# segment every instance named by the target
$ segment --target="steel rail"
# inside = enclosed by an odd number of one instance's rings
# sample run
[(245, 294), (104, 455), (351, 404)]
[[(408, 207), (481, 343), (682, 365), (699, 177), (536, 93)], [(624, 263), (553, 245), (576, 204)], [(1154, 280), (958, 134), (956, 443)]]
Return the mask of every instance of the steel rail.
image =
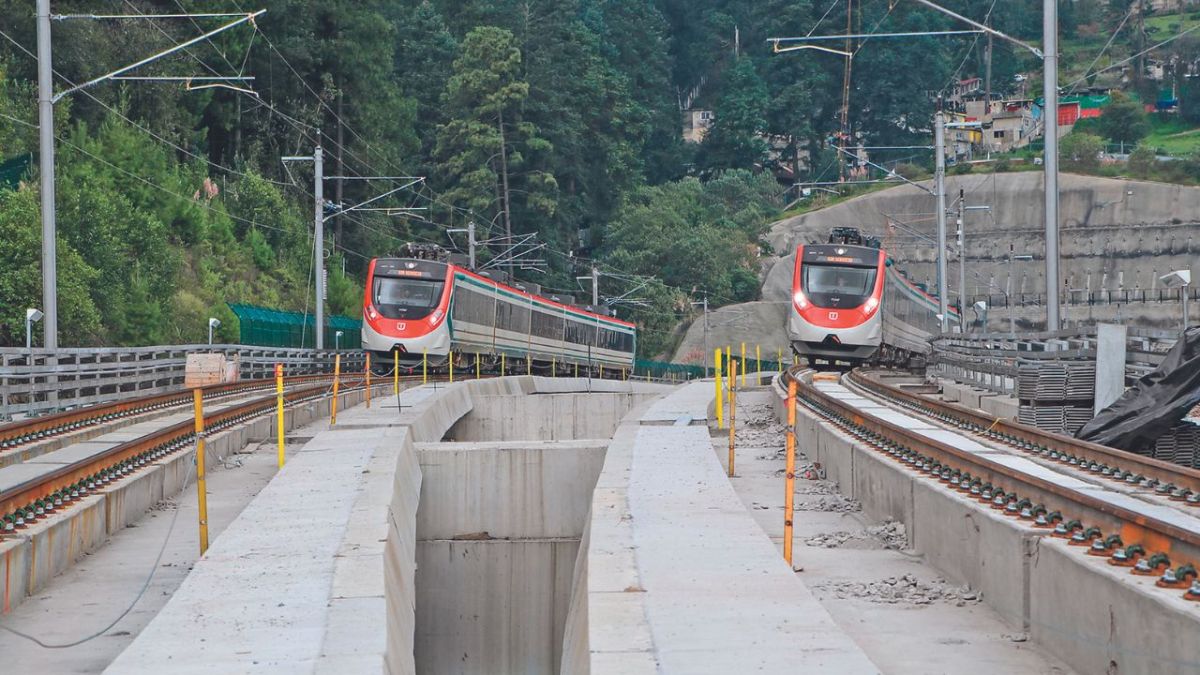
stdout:
[[(935, 401), (884, 383), (856, 369), (848, 377), (853, 384), (886, 399), (903, 403), (926, 415), (950, 420), (966, 430), (1044, 458), (1060, 462), (1127, 485), (1152, 488), (1176, 501), (1184, 501), (1193, 493), (1200, 501), (1200, 470), (1097, 444), (1001, 418), (949, 402)], [(1199, 500), (1187, 504), (1200, 506)]]
[[(116, 480), (173, 453), (193, 447), (194, 421), (186, 420), (120, 444), (89, 457), (57, 468), (52, 471), (17, 484), (0, 493), (0, 534), (9, 534), (70, 503), (86, 496)], [(204, 416), (206, 433), (211, 434), (275, 409), (277, 396), (273, 393)], [(287, 391), (283, 396), (287, 405), (322, 397), (330, 393), (330, 388), (324, 384)], [(352, 374), (344, 380), (343, 391), (361, 388), (365, 380), (357, 374)]]
[[(127, 399), (36, 417), (0, 425), (0, 453), (20, 448), (25, 445), (93, 426), (107, 423), (121, 418), (192, 403), (192, 387), (173, 391)], [(274, 387), (274, 380), (265, 378), (234, 383), (213, 385), (200, 387), (206, 400)], [(288, 385), (301, 384), (315, 380), (332, 378), (332, 374), (290, 376), (284, 379)]]
[[(1092, 555), (1112, 556), (1137, 543), (1144, 550), (1127, 564), (1154, 558), (1151, 554), (1163, 554), (1168, 564), (1200, 561), (1200, 531), (1187, 528), (1152, 515), (1151, 511), (1167, 507), (1146, 502), (1147, 510), (1140, 512), (1008, 466), (985, 455), (976, 454), (921, 434), (875, 416), (824, 392), (802, 378), (796, 377), (802, 403), (868, 448), (888, 456), (913, 472), (926, 475), (985, 505), (1026, 522), (1032, 527), (1055, 528), (1042, 531), (1071, 539), (1073, 544), (1086, 547)], [(1119, 564), (1114, 556), (1109, 562)], [(790, 370), (786, 377), (796, 376)]]

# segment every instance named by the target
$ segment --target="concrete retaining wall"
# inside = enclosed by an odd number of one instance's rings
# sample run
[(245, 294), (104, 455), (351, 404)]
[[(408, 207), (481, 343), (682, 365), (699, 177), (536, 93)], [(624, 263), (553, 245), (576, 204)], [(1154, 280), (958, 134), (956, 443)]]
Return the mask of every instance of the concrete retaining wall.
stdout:
[(552, 440), (586, 438), (610, 438), (626, 411), (654, 394), (614, 393), (550, 393), (533, 396), (487, 395), (473, 397), (474, 405), (471, 412), (447, 432), (447, 440), (463, 442), (472, 441), (498, 441), (520, 439)]
[(415, 652), (417, 672), (434, 674), (479, 673), (515, 673), (532, 674), (557, 672), (579, 539), (530, 539), (463, 541), (445, 540), (419, 541), (417, 552), (417, 616)]

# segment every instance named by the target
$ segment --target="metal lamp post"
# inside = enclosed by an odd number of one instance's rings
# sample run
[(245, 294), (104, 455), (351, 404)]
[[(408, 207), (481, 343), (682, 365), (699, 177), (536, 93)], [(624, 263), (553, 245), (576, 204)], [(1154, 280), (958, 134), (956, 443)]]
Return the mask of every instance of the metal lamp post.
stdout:
[(213, 335), (214, 329), (219, 327), (221, 325), (221, 321), (219, 319), (210, 317), (208, 320), (208, 344), (211, 346), (213, 343)]
[(340, 350), (340, 338), (344, 335), (344, 331), (339, 330), (335, 332), (335, 350)]
[(32, 346), (31, 336), (32, 330), (32, 324), (42, 319), (44, 315), (41, 310), (33, 308), (27, 308), (25, 322), (26, 350), (31, 352)]

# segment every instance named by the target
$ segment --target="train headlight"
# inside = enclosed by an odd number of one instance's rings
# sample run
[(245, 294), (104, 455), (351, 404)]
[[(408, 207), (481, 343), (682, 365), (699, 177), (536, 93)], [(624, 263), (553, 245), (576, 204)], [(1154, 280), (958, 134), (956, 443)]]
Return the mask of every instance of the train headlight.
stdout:
[(797, 290), (794, 294), (793, 300), (797, 308), (802, 310), (808, 308), (809, 302), (806, 297), (802, 291)]
[(367, 310), (367, 315), (370, 320), (375, 320), (379, 318), (379, 314), (373, 306), (374, 305), (368, 305)]
[(868, 316), (874, 313), (879, 306), (879, 300), (873, 297), (871, 297), (865, 302), (863, 307), (864, 311), (864, 314)]
[(430, 314), (429, 322), (431, 326), (435, 325), (444, 317), (444, 312), (440, 309), (436, 309)]

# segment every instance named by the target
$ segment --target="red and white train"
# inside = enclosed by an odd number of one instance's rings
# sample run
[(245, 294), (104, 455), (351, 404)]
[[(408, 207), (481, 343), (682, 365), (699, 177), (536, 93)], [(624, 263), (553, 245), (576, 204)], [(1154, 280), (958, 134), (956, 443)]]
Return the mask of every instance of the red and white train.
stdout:
[(371, 259), (366, 282), (361, 335), (363, 349), (373, 354), (379, 366), (390, 368), (395, 354), (403, 366), (411, 367), (426, 361), (431, 365), (443, 365), (451, 353), (465, 365), (474, 363), (476, 353), (488, 370), (494, 370), (506, 356), (512, 371), (524, 372), (526, 358), (538, 369), (575, 364), (588, 369), (631, 367), (635, 359), (636, 325), (570, 304), (567, 298), (543, 297), (535, 286), (504, 283), (451, 262), (441, 253), (432, 253), (425, 247), (409, 246), (410, 257)]
[(787, 328), (793, 351), (814, 365), (823, 362), (833, 366), (839, 363), (855, 364), (872, 358), (880, 347), (883, 335), (883, 302), (887, 262), (886, 253), (877, 246), (872, 246), (854, 228), (834, 228), (828, 244), (797, 246), (788, 324)]

